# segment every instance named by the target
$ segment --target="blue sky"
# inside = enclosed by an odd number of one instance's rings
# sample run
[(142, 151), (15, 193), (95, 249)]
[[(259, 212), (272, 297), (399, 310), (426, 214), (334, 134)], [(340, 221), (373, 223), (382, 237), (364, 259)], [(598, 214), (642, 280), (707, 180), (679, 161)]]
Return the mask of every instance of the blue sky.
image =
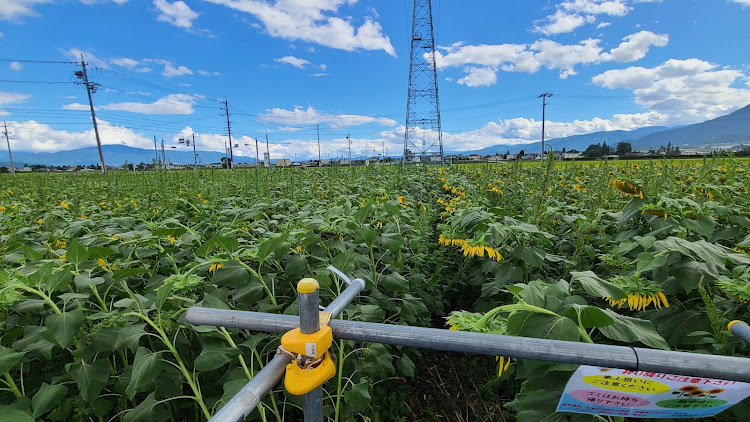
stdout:
[[(403, 0), (1, 0), (0, 7), (0, 90), (0, 119), (8, 121), (15, 151), (53, 151), (95, 145), (84, 88), (71, 83), (76, 64), (23, 61), (80, 61), (80, 53), (90, 65), (91, 80), (102, 85), (94, 96), (103, 143), (152, 148), (154, 135), (172, 145), (179, 138), (195, 132), (199, 149), (223, 151), (227, 128), (218, 100), (228, 98), (233, 131), (242, 155), (255, 156), (254, 138), (269, 136), (272, 158), (317, 157), (316, 128), (318, 124), (324, 158), (344, 153), (350, 133), (355, 156), (373, 150), (399, 155), (402, 150), (408, 75), (412, 1)], [(530, 143), (541, 138), (541, 92), (553, 92), (547, 110), (547, 138), (553, 138), (602, 130), (631, 129), (652, 125), (682, 125), (716, 117), (750, 104), (750, 0), (609, 0), (433, 1), (443, 138), (446, 151), (470, 150), (497, 144)]]

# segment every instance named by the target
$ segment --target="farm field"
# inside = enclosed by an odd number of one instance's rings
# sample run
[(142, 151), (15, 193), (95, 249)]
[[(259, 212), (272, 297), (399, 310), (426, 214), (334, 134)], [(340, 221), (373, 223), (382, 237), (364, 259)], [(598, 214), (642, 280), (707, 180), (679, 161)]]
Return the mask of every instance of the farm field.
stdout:
[[(443, 167), (373, 167), (140, 173), (0, 175), (0, 421), (202, 421), (208, 419), (272, 357), (279, 343), (279, 335), (190, 326), (183, 319), (189, 306), (297, 314), (295, 285), (301, 278), (313, 276), (321, 283), (321, 303), (328, 304), (345, 286), (325, 268), (330, 265), (365, 280), (368, 286), (340, 318), (364, 321), (437, 327), (445, 329), (744, 356), (750, 349), (726, 330), (728, 321), (748, 318), (750, 298), (750, 163), (730, 157), (721, 159), (560, 163), (550, 159), (542, 165), (484, 164)], [(350, 341), (333, 341), (338, 375), (324, 385), (324, 414), (333, 421), (442, 420), (594, 420), (581, 415), (552, 414), (575, 365), (445, 354)], [(247, 420), (300, 421), (300, 400), (278, 387)], [(748, 400), (719, 415), (716, 420), (746, 420), (750, 415)]]

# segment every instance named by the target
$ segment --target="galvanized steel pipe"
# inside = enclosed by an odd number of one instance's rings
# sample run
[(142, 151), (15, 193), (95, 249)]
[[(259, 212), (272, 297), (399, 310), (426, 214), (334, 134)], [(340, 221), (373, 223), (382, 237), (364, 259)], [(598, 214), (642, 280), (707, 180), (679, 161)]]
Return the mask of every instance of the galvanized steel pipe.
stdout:
[[(721, 356), (620, 346), (582, 343), (543, 339), (453, 331), (448, 330), (339, 320), (331, 320), (329, 325), (332, 329), (334, 338), (466, 353), (501, 356), (577, 364), (713, 378), (745, 382), (750, 382), (750, 359), (737, 357)], [(187, 322), (196, 325), (207, 325), (267, 332), (285, 332), (296, 327), (299, 320), (294, 316), (192, 307), (187, 312)]]
[(747, 343), (750, 343), (750, 326), (743, 321), (736, 320), (729, 323), (728, 328), (730, 332)]

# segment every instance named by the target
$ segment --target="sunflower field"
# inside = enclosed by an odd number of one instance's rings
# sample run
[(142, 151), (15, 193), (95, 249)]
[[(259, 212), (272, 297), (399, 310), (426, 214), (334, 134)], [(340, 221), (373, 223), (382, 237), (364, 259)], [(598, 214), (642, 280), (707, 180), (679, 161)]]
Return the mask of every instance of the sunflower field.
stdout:
[[(551, 156), (541, 166), (516, 163), (409, 167), (210, 170), (142, 173), (0, 175), (0, 421), (206, 421), (272, 358), (279, 343), (279, 335), (186, 325), (183, 313), (192, 306), (289, 314), (298, 314), (295, 285), (302, 277), (315, 277), (321, 285), (321, 303), (328, 304), (346, 285), (325, 268), (330, 265), (366, 281), (367, 287), (340, 318), (364, 321), (563, 340), (744, 356), (750, 349), (726, 330), (728, 321), (748, 318), (750, 295), (750, 164), (734, 158), (677, 161), (560, 163)], [(331, 421), (481, 420), (564, 421), (592, 420), (588, 416), (553, 413), (562, 391), (575, 366), (503, 357), (489, 358), (336, 340), (330, 352), (336, 357), (337, 375), (324, 386), (324, 414)], [(247, 419), (255, 421), (300, 421), (301, 400), (277, 387)], [(750, 403), (744, 402), (718, 416), (718, 421), (750, 418)]]

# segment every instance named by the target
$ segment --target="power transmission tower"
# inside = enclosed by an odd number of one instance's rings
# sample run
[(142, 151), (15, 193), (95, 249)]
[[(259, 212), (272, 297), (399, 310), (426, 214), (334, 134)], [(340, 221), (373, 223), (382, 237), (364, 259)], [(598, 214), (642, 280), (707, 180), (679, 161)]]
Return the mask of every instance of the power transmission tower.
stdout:
[(81, 61), (79, 65), (82, 67), (82, 71), (75, 71), (75, 76), (79, 78), (80, 82), (77, 83), (80, 85), (84, 85), (87, 91), (93, 125), (95, 133), (102, 169), (102, 173), (106, 175), (106, 169), (98, 127), (91, 94), (96, 92), (101, 84), (89, 82), (87, 73), (86, 64), (82, 54), (81, 56)]
[(544, 159), (545, 149), (545, 131), (546, 109), (546, 104), (547, 106), (546, 100), (549, 96), (550, 97), (554, 95), (551, 93), (546, 92), (542, 94), (537, 98), (543, 98), (543, 110), (542, 133), (542, 160)]
[(4, 130), (4, 136), (5, 134), (7, 144), (9, 157), (10, 161), (11, 172), (13, 176), (16, 176), (13, 160), (12, 156), (11, 147), (9, 141), (9, 135), (10, 135), (8, 131), (6, 122), (3, 122)]
[(431, 0), (415, 0), (414, 5), (407, 105), (403, 163), (423, 161), (438, 161), (443, 162), (443, 151), (435, 53)]
[(322, 167), (321, 151), (320, 146), (320, 136), (319, 125), (316, 125), (317, 133), (317, 141), (319, 156), (319, 167)]
[(224, 100), (220, 101), (222, 105), (221, 109), (226, 117), (227, 121), (227, 125), (229, 144), (229, 156), (230, 154), (229, 160), (230, 160), (229, 164), (229, 168), (233, 170), (234, 169), (233, 152), (233, 148), (231, 133), (230, 115), (227, 98), (225, 96)]

